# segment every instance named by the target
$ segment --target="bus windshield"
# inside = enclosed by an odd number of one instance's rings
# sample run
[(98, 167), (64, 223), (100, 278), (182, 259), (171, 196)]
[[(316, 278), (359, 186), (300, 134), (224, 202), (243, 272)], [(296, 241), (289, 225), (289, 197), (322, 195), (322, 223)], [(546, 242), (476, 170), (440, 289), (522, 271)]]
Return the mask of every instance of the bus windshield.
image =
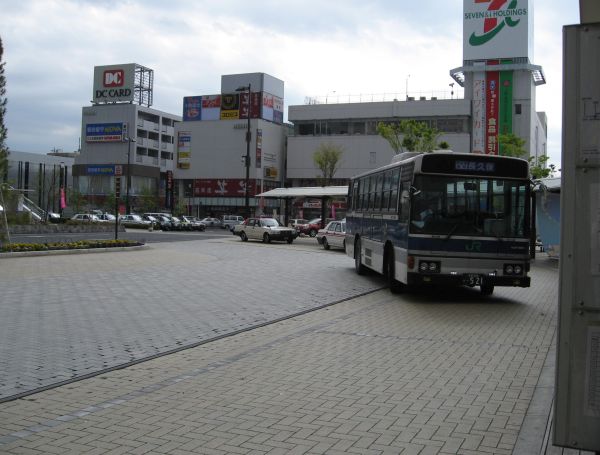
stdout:
[(464, 235), (473, 236), (524, 238), (529, 236), (529, 223), (527, 205), (529, 181), (490, 178), (417, 175), (413, 183), (410, 216), (410, 233), (415, 234), (443, 235), (447, 238)]

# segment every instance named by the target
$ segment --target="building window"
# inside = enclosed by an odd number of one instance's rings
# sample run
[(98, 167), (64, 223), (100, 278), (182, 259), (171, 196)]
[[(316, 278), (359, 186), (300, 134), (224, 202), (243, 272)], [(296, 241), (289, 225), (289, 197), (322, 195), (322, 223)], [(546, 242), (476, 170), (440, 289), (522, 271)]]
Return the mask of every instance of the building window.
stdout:
[(521, 113), (521, 104), (515, 104), (515, 113), (516, 115), (520, 115)]
[(298, 135), (314, 135), (315, 133), (315, 127), (314, 123), (309, 123), (305, 124), (299, 124), (298, 127), (298, 132), (297, 130)]

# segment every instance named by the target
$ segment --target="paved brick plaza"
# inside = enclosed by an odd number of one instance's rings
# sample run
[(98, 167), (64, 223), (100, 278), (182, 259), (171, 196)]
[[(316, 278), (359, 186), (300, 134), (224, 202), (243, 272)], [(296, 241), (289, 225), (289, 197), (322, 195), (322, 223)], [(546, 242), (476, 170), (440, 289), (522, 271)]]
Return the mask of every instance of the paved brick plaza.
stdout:
[[(345, 299), (340, 303), (185, 350), (19, 399), (0, 404), (0, 453), (197, 453), (426, 454), (525, 453), (542, 443), (552, 392), (551, 363), (556, 324), (558, 269), (546, 259), (539, 259), (532, 272), (532, 289), (498, 288), (492, 298), (482, 298), (476, 290), (394, 296), (380, 288), (380, 278), (356, 276), (350, 259), (338, 252), (317, 250), (311, 242), (265, 245), (226, 238), (222, 240), (157, 244), (145, 251), (0, 260), (0, 289), (12, 284), (0, 307), (1, 360), (12, 376), (1, 378), (7, 396), (25, 365), (35, 388), (37, 362), (45, 372), (52, 368), (43, 358), (52, 355), (63, 370), (80, 372), (210, 338), (213, 324), (220, 333), (250, 327), (265, 321)], [(76, 344), (87, 360), (77, 363), (72, 350)], [(6, 335), (6, 314), (19, 326)], [(26, 284), (15, 292), (14, 283)]]

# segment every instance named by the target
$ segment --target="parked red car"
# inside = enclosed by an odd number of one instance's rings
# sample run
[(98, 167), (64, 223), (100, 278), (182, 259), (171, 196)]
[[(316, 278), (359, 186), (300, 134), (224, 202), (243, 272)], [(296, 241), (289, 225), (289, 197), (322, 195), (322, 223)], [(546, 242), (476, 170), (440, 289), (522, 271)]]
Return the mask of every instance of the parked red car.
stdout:
[(311, 220), (306, 224), (300, 224), (296, 225), (296, 229), (299, 234), (305, 234), (311, 237), (316, 237), (318, 230), (322, 228), (321, 223), (321, 218), (318, 218)]

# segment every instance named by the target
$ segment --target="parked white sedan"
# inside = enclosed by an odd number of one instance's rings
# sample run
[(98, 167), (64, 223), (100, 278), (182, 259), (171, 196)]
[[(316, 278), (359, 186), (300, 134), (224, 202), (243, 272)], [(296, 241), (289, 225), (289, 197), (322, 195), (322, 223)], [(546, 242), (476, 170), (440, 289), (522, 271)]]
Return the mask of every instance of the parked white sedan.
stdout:
[(345, 250), (346, 222), (344, 220), (340, 221), (331, 221), (324, 229), (320, 229), (316, 235), (318, 243), (322, 245), (324, 249), (328, 250), (331, 247), (340, 248)]
[(269, 243), (273, 240), (287, 241), (287, 243), (292, 243), (297, 236), (296, 230), (282, 225), (275, 219), (271, 218), (249, 218), (244, 223), (234, 226), (233, 231), (233, 235), (239, 235), (242, 241), (246, 241), (249, 239), (261, 240), (265, 243)]

